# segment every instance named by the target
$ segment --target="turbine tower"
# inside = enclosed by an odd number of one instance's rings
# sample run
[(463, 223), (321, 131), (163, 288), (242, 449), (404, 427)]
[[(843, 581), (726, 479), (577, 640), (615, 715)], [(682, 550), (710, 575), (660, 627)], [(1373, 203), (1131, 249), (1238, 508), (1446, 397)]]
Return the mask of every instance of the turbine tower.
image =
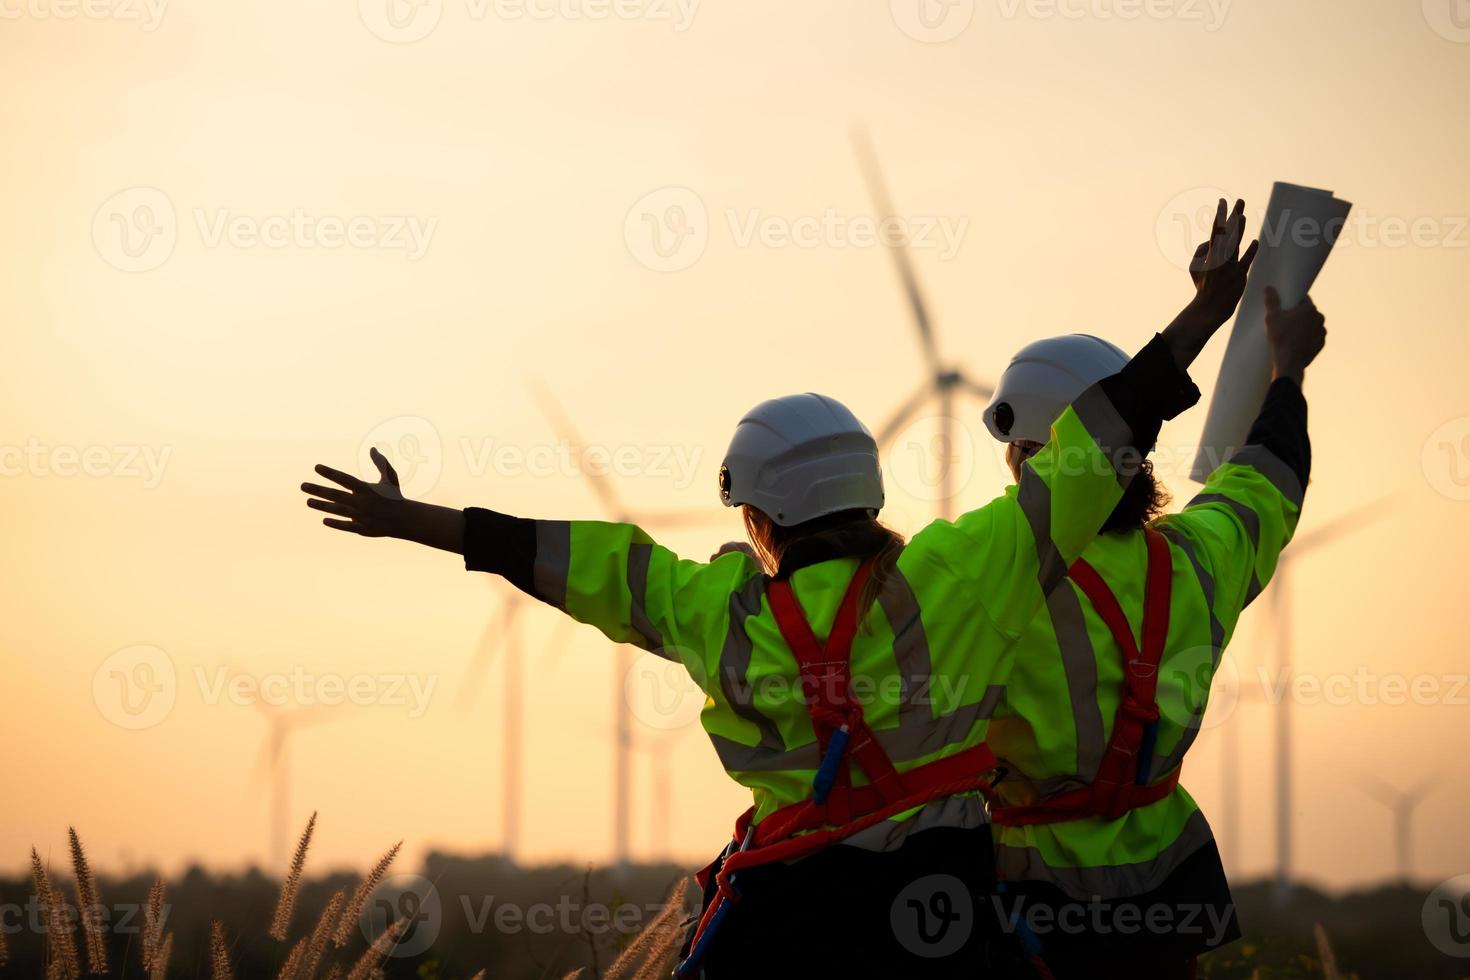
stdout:
[[(931, 319), (912, 263), (907, 240), (895, 243), (891, 238), (885, 238), (913, 317), (927, 374), (922, 383), (878, 429), (875, 435), (880, 450), (885, 449), (919, 411), (932, 402), (937, 406), (939, 432), (931, 447), (937, 464), (939, 517), (946, 520), (953, 516), (954, 421), (957, 399), (969, 395), (984, 404), (993, 396), (994, 386), (971, 377), (957, 364), (942, 357)], [(896, 216), (877, 158), (866, 132), (860, 129), (853, 132), (854, 147), (875, 210), (881, 222), (887, 222)]]
[(524, 690), (522, 653), (518, 622), (527, 598), (518, 590), (510, 586), (497, 614), (491, 616), (479, 639), (456, 698), (458, 711), (468, 711), (476, 700), (483, 677), (498, 649), (504, 649), (501, 719), (503, 729), (502, 752), (502, 852), (513, 862), (519, 847), (519, 831), (522, 796), (523, 725), (522, 708)]
[[(1293, 666), (1293, 611), (1290, 596), (1290, 571), (1301, 558), (1383, 516), (1390, 498), (1383, 498), (1290, 542), (1282, 553), (1273, 579), (1267, 588), (1270, 617), (1276, 632), (1275, 653), (1278, 683), (1283, 684), (1283, 695), (1275, 708), (1277, 714), (1274, 751), (1276, 763), (1275, 835), (1276, 839), (1275, 895), (1278, 905), (1285, 905), (1291, 897), (1291, 871), (1294, 844), (1292, 819), (1293, 797), (1293, 699), (1290, 685)], [(1233, 775), (1231, 780), (1236, 786), (1227, 787), (1227, 793), (1236, 792), (1239, 778)]]
[(287, 709), (262, 701), (258, 697), (252, 702), (268, 722), (267, 732), (256, 761), (252, 782), (257, 783), (268, 776), (270, 780), (269, 825), (269, 859), (273, 866), (284, 867), (287, 860), (287, 841), (291, 782), (289, 745), (290, 737), (296, 730), (327, 722), (334, 712), (322, 706), (315, 706)]
[[(614, 864), (625, 866), (629, 860), (631, 762), (632, 744), (631, 708), (624, 693), (624, 681), (632, 667), (633, 648), (625, 644), (616, 644), (614, 665), (614, 753), (613, 852)], [(712, 518), (708, 511), (644, 511), (635, 516), (622, 502), (606, 472), (584, 470), (580, 472), (588, 479), (609, 520), (621, 523), (676, 525), (707, 523)], [(577, 430), (548, 389), (537, 383), (534, 393), (543, 412), (559, 437), (578, 455), (584, 444)]]

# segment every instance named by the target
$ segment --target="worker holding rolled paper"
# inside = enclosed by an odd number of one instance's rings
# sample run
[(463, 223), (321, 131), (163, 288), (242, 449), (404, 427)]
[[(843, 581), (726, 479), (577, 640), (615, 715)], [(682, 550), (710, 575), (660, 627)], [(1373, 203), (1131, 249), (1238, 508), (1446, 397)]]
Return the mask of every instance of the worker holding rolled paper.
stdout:
[[(991, 813), (1003, 906), (1027, 966), (1017, 967), (1019, 975), (1066, 978), (1185, 978), (1193, 976), (1198, 955), (1240, 937), (1222, 861), (1205, 817), (1179, 782), (1181, 764), (1200, 726), (1215, 670), (1243, 609), (1264, 589), (1297, 525), (1311, 463), (1302, 377), (1325, 342), (1324, 320), (1309, 298), (1288, 311), (1268, 289), (1266, 325), (1273, 375), (1264, 403), (1245, 443), (1214, 471), (1201, 492), (1179, 513), (1162, 515), (1166, 498), (1147, 463), (1095, 539), (1025, 629), (988, 739), (1002, 772)], [(984, 418), (1015, 471), (1046, 436), (1048, 421), (1098, 377), (1109, 375), (1126, 359), (1119, 349), (1095, 337), (1071, 334), (1023, 347), (1004, 374)], [(1221, 200), (1212, 236), (1196, 256), (1195, 277), (1239, 248), (1244, 222), (1242, 204), (1228, 216)]]
[[(705, 908), (679, 972), (683, 976), (873, 976), (913, 978), (981, 975), (995, 946), (982, 916), (994, 887), (991, 842), (981, 795), (992, 767), (984, 736), (1020, 633), (1121, 500), (1159, 426), (1199, 398), (1185, 370), (1226, 317), (1178, 319), (1133, 358), (1084, 388), (1047, 420), (1041, 446), (1017, 467), (1018, 487), (953, 522), (935, 521), (907, 543), (877, 521), (884, 497), (876, 441), (852, 413), (831, 398), (808, 393), (765, 401), (741, 419), (720, 472), (720, 500), (742, 508), (756, 557), (735, 549), (707, 563), (682, 560), (631, 524), (520, 518), (484, 509), (457, 510), (403, 499), (393, 468), (374, 451), (382, 480), (371, 484), (324, 466), (316, 470), (338, 486), (302, 485), (328, 526), (362, 535), (396, 537), (463, 555), (467, 569), (493, 573), (579, 621), (686, 667), (708, 697), (701, 720), (725, 769), (753, 798), (723, 859), (705, 874)], [(1224, 275), (1208, 288), (1233, 310), (1240, 290)], [(601, 810), (589, 802), (585, 815), (592, 834)]]

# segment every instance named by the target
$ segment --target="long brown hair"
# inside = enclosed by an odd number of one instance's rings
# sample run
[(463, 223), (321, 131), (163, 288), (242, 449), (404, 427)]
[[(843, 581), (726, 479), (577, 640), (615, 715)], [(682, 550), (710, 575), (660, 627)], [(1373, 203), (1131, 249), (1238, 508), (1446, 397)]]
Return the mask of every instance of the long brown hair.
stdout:
[[(1171, 497), (1154, 474), (1152, 460), (1145, 459), (1102, 528), (1101, 533), (1115, 532), (1124, 533), (1139, 530), (1165, 513)], [(1020, 465), (1041, 447), (1039, 443), (1011, 443), (1007, 446), (1006, 459), (1014, 475), (1019, 481)]]
[(844, 511), (788, 527), (780, 525), (756, 508), (745, 505), (742, 509), (747, 533), (758, 558), (768, 574), (774, 576), (780, 573), (783, 560), (793, 547), (808, 544), (819, 547), (835, 556), (856, 558), (860, 560), (873, 559), (873, 571), (859, 596), (860, 615), (865, 615), (896, 569), (898, 557), (905, 545), (903, 536), (880, 522), (872, 512), (865, 510)]

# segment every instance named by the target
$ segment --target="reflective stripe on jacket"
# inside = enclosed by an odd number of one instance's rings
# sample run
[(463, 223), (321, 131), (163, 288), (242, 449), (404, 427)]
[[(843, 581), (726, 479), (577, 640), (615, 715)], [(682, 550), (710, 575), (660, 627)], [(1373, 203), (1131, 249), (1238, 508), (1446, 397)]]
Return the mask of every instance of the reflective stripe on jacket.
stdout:
[[(1019, 487), (952, 522), (934, 522), (910, 540), (852, 646), (853, 691), (863, 700), (866, 719), (900, 772), (981, 743), (1011, 664), (1011, 648), (1049, 592), (1063, 580), (1067, 566), (1093, 538), (1119, 499), (1138, 457), (1127, 450), (1133, 435), (1101, 386), (1096, 386), (1057, 420), (1050, 443), (1027, 462)], [(708, 698), (700, 719), (730, 776), (753, 792), (758, 817), (808, 797), (818, 761), (812, 723), (797, 685), (797, 668), (765, 601), (765, 577), (748, 556), (733, 552), (708, 563), (682, 560), (632, 524), (538, 520), (535, 524), (534, 593), (604, 634), (684, 665)], [(814, 632), (825, 637), (857, 561), (840, 558), (798, 568), (789, 579)]]
[[(1282, 550), (1296, 529), (1305, 490), (1297, 471), (1262, 444), (1241, 448), (1214, 472), (1202, 490), (1184, 510), (1154, 523), (1170, 542), (1173, 560), (1170, 629), (1158, 680), (1159, 728), (1149, 771), (1150, 783), (1178, 768), (1200, 727), (1215, 673), (1241, 613), (1271, 578)], [(1110, 735), (1122, 685), (1122, 656), (1117, 644), (1083, 592), (1069, 581), (1047, 595), (1046, 606), (1028, 625), (990, 731), (989, 744), (1011, 773), (998, 788), (1006, 802), (1023, 803), (1091, 781)], [(1207, 821), (1182, 786), (1165, 798), (1113, 820), (1096, 818), (1046, 825), (993, 828), (999, 870), (1008, 880), (1048, 882), (1080, 900), (1140, 895), (1158, 888), (1180, 863), (1213, 839)], [(1117, 597), (1136, 633), (1142, 618), (1147, 548), (1141, 531), (1102, 534), (1083, 552)]]

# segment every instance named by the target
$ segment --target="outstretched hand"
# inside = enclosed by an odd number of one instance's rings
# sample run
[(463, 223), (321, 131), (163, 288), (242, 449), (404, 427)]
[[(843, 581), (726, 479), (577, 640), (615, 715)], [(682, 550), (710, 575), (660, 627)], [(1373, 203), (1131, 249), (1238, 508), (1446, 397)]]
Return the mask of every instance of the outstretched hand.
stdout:
[(300, 488), (310, 496), (307, 507), (337, 516), (325, 518), (322, 522), (329, 527), (370, 537), (404, 537), (408, 519), (408, 503), (401, 492), (398, 475), (382, 453), (373, 447), (369, 454), (381, 477), (377, 483), (369, 483), (344, 472), (318, 463), (315, 472), (339, 485), (341, 489), (304, 482)]
[(1245, 229), (1244, 200), (1237, 200), (1233, 209), (1227, 214), (1227, 202), (1223, 197), (1218, 203), (1209, 239), (1198, 246), (1190, 265), (1190, 273), (1197, 293), (1191, 304), (1200, 315), (1220, 325), (1227, 321), (1234, 312), (1242, 297), (1250, 268), (1258, 252), (1259, 240), (1253, 240), (1242, 254), (1241, 249)]
[(1195, 286), (1195, 296), (1162, 333), (1180, 369), (1186, 371), (1210, 339), (1233, 314), (1243, 294), (1250, 268), (1258, 252), (1259, 241), (1252, 241), (1242, 254), (1241, 249), (1245, 226), (1245, 203), (1240, 199), (1228, 213), (1226, 199), (1219, 200), (1209, 239), (1198, 247), (1190, 266), (1190, 274)]

